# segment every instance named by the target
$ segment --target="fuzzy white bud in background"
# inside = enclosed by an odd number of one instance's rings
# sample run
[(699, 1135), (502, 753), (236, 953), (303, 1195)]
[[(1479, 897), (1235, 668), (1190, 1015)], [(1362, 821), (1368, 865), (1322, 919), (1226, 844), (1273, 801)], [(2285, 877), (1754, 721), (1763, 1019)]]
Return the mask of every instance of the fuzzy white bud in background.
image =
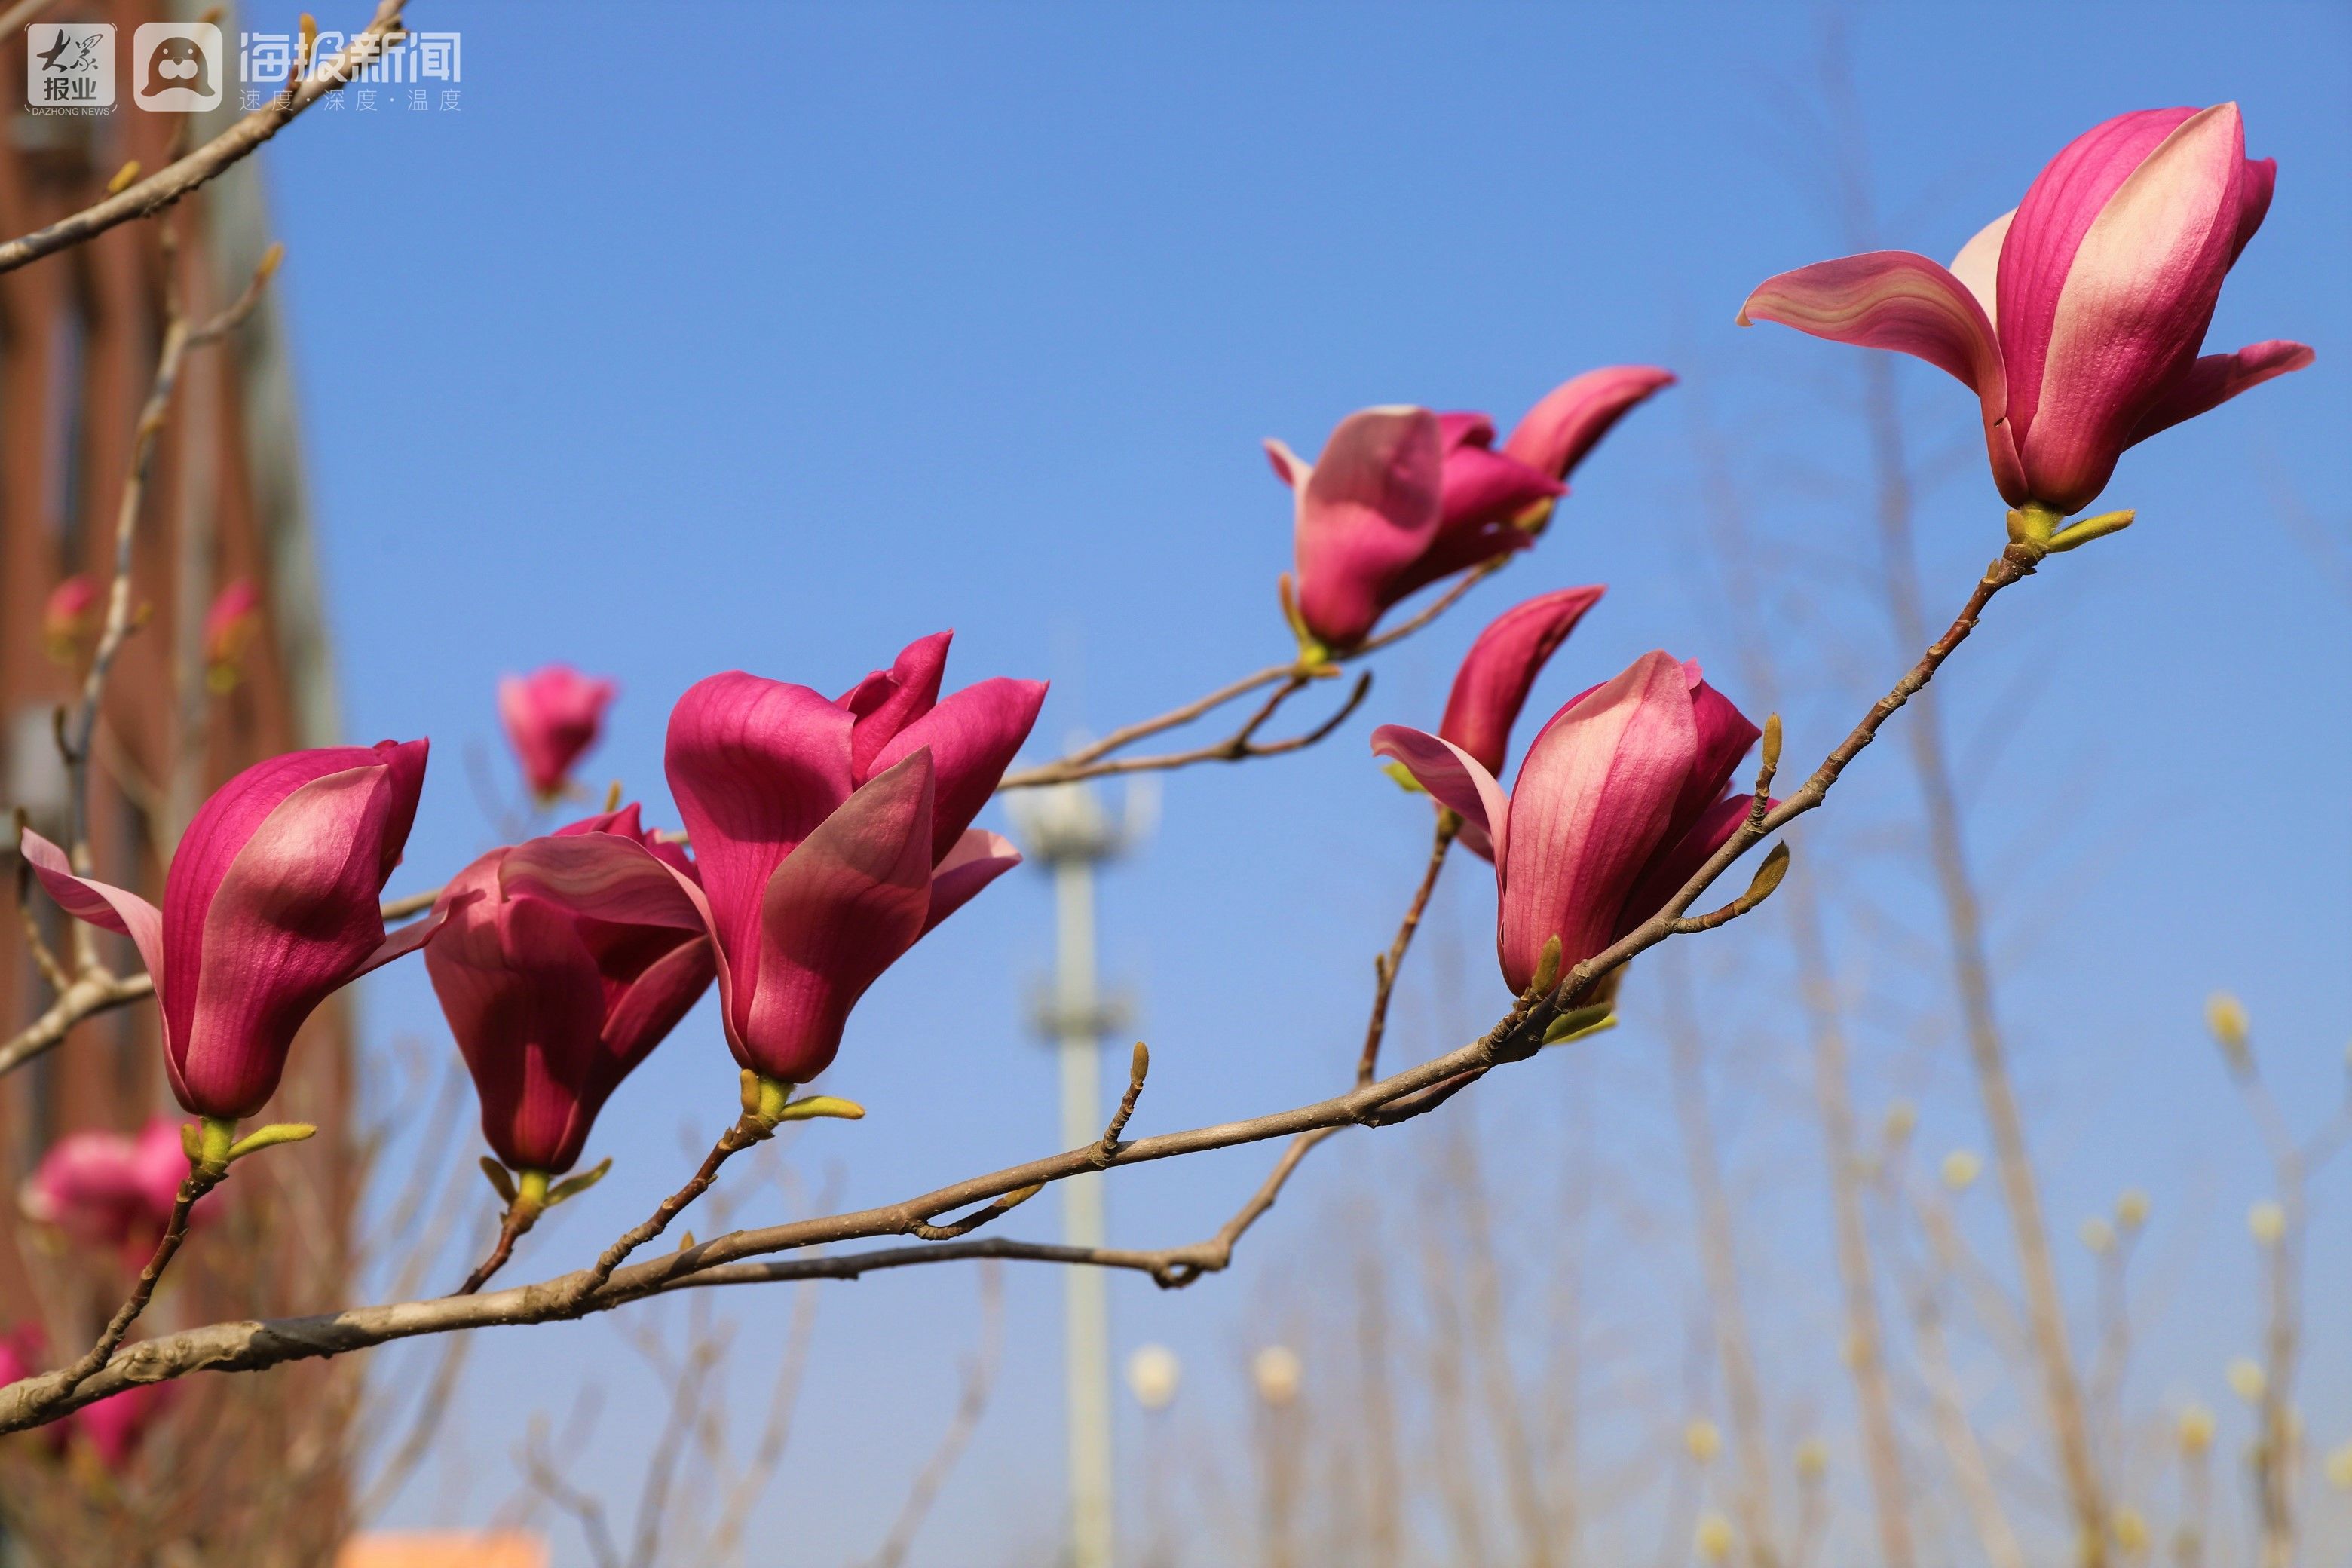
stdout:
[(1141, 1346), (1130, 1355), (1127, 1367), (1128, 1384), (1136, 1400), (1147, 1411), (1158, 1412), (1170, 1406), (1177, 1394), (1181, 1377), (1181, 1364), (1173, 1351), (1157, 1343)]
[(1252, 1375), (1258, 1396), (1268, 1405), (1278, 1407), (1288, 1405), (1297, 1398), (1302, 1379), (1303, 1367), (1296, 1352), (1283, 1345), (1272, 1345), (1261, 1350), (1253, 1360)]

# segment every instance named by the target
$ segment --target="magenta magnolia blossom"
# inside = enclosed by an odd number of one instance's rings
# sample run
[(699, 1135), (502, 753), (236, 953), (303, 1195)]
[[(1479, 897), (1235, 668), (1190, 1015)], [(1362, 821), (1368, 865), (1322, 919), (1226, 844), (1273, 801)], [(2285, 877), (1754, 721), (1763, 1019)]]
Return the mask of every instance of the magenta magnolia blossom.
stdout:
[(190, 1173), (178, 1122), (156, 1116), (136, 1135), (108, 1131), (84, 1131), (61, 1137), (47, 1151), (24, 1187), (21, 1205), (29, 1218), (56, 1226), (83, 1245), (142, 1250), (152, 1246), (168, 1223), (181, 1182)]
[(2248, 161), (2239, 107), (2228, 102), (2212, 108), (2150, 110), (2118, 116), (2079, 137), (2051, 161), (2017, 207), (1977, 234), (1947, 268), (1911, 252), (1876, 252), (1817, 264), (1767, 279), (1746, 302), (1739, 319), (1776, 321), (1825, 339), (1909, 353), (1948, 371), (1979, 394), (1994, 480), (2010, 505), (2074, 513), (2101, 493), (2124, 449), (2266, 380), (2313, 363), (2309, 347), (2281, 340), (2199, 357), (2226, 275), (2262, 222), (2273, 193), (2275, 161)]
[(168, 1077), (181, 1106), (198, 1116), (232, 1121), (257, 1112), (278, 1087), (295, 1033), (320, 1002), (341, 985), (423, 944), (440, 925), (439, 912), (386, 936), (377, 900), (404, 846), (423, 784), (428, 742), (296, 751), (254, 764), (224, 784), (195, 815), (172, 859), (161, 910), (134, 893), (74, 874), (64, 853), (36, 833), (24, 833), (24, 854), (53, 897), (75, 917), (132, 938), (160, 999)]
[(559, 797), (575, 763), (599, 740), (604, 710), (618, 692), (611, 680), (588, 678), (569, 665), (551, 664), (525, 678), (508, 677), (499, 683), (499, 702), (501, 721), (534, 794), (544, 803)]
[(1373, 750), (1401, 762), (1438, 802), (1456, 811), (1492, 843), (1498, 890), (1497, 948), (1504, 977), (1516, 993), (1531, 984), (1549, 941), (1559, 938), (1564, 967), (1591, 956), (1656, 912), (1734, 832), (1753, 797), (1723, 794), (1733, 772), (1760, 733), (1732, 703), (1704, 682), (1697, 667), (1653, 651), (1613, 679), (1576, 698), (1558, 711), (1532, 744), (1509, 797), (1478, 759), (1453, 742), (1402, 726), (1383, 726), (1373, 735)]
[(537, 840), (510, 853), (502, 876), (508, 893), (541, 892), (586, 913), (706, 931), (715, 939), (726, 1037), (740, 1065), (773, 1081), (803, 1084), (832, 1062), (850, 1009), (870, 984), (922, 936), (1021, 858), (1003, 837), (970, 826), (1033, 726), (1045, 692), (1045, 683), (997, 678), (939, 699), (950, 632), (912, 643), (888, 670), (875, 672), (834, 701), (809, 689), (731, 671), (697, 683), (672, 711), (667, 748), (667, 774), (695, 847), (700, 885), (624, 838), (600, 834)]
[(1533, 408), (1497, 450), (1492, 419), (1480, 413), (1437, 414), (1420, 407), (1378, 407), (1352, 414), (1334, 431), (1318, 462), (1310, 466), (1278, 440), (1265, 443), (1276, 473), (1293, 488), (1296, 500), (1296, 577), (1286, 588), (1302, 630), (1328, 650), (1343, 651), (1362, 643), (1387, 608), (1425, 585), (1531, 544), (1573, 468), (1626, 411), (1675, 379), (1664, 370), (1627, 365), (1588, 373), (1557, 387)]
[[(500, 869), (513, 850), (502, 847), (478, 858), (446, 888), (436, 908), (448, 911), (447, 924), (426, 950), (425, 963), (446, 1018), (478, 1090), (485, 1140), (512, 1170), (560, 1174), (572, 1168), (604, 1100), (698, 1000), (715, 975), (711, 943), (697, 931), (590, 917), (539, 892), (509, 893), (500, 886)], [(605, 834), (635, 846), (688, 881), (697, 875), (684, 850), (641, 829), (637, 805), (558, 828), (555, 838)]]

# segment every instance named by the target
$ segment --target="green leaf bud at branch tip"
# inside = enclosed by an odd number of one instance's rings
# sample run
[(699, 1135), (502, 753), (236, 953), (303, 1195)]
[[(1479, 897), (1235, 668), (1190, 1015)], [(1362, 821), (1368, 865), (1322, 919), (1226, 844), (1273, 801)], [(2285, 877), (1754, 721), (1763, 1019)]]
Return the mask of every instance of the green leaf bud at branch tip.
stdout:
[(511, 1206), (516, 1201), (517, 1190), (511, 1174), (502, 1163), (493, 1157), (487, 1155), (480, 1158), (479, 1165), (486, 1178), (503, 1204)]
[(2048, 540), (2047, 548), (2053, 552), (2067, 551), (2085, 542), (2119, 531), (2132, 524), (2136, 518), (2136, 510), (2123, 510), (2080, 520)]
[(530, 1179), (535, 1175), (544, 1194), (543, 1206), (551, 1207), (585, 1192), (601, 1181), (613, 1166), (612, 1158), (608, 1156), (589, 1171), (571, 1176), (557, 1184), (550, 1191), (546, 1186), (547, 1177), (542, 1173), (525, 1173), (523, 1195), (528, 1197), (531, 1193)]
[(1542, 1043), (1547, 1046), (1567, 1043), (1615, 1026), (1617, 1021), (1612, 1004), (1604, 1003), (1575, 1009), (1556, 1018), (1548, 1026)]
[(1777, 773), (1781, 754), (1783, 734), (1780, 716), (1776, 712), (1768, 716), (1762, 733), (1760, 760), (1763, 772), (1767, 774)]
[(231, 1145), (226, 1152), (226, 1160), (231, 1163), (269, 1147), (303, 1141), (316, 1135), (317, 1127), (305, 1123), (274, 1123), (258, 1129)]

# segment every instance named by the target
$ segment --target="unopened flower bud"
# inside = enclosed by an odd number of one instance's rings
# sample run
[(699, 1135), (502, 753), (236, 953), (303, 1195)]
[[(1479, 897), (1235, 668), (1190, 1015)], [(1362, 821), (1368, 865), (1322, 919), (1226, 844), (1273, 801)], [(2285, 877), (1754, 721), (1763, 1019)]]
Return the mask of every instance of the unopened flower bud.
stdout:
[(1169, 1407), (1177, 1393), (1181, 1378), (1181, 1365), (1175, 1353), (1166, 1346), (1154, 1343), (1139, 1347), (1129, 1359), (1127, 1373), (1129, 1387), (1139, 1404), (1146, 1410), (1156, 1412)]
[(1947, 1154), (1941, 1163), (1941, 1177), (1947, 1187), (1956, 1193), (1964, 1191), (1975, 1183), (1981, 1172), (1981, 1158), (1974, 1152), (1967, 1150), (1954, 1150)]
[(1711, 1463), (1720, 1451), (1721, 1440), (1719, 1430), (1713, 1422), (1704, 1417), (1695, 1417), (1686, 1424), (1684, 1435), (1685, 1447), (1692, 1459), (1702, 1466)]
[(2200, 1404), (2191, 1404), (2183, 1408), (2176, 1422), (2176, 1440), (2183, 1454), (2191, 1457), (2201, 1455), (2210, 1449), (2215, 1436), (2217, 1423), (2214, 1411)]
[(2150, 1530), (2144, 1516), (2134, 1508), (2125, 1505), (2116, 1509), (2111, 1522), (2111, 1532), (2118, 1551), (2128, 1558), (2139, 1558), (2147, 1552), (2151, 1540)]
[(1273, 1345), (1261, 1350), (1253, 1360), (1252, 1375), (1259, 1397), (1270, 1406), (1282, 1407), (1294, 1402), (1298, 1393), (1303, 1374), (1302, 1363), (1297, 1353), (1286, 1346)]
[(2215, 991), (2208, 999), (2206, 1011), (2209, 1031), (2233, 1069), (2242, 1071), (2251, 1065), (2249, 1019), (2244, 1006), (2233, 994)]
[(1818, 1482), (1825, 1477), (1829, 1467), (1829, 1449), (1822, 1438), (1807, 1438), (1799, 1446), (1795, 1457), (1796, 1471), (1801, 1480), (1810, 1483)]
[(2095, 1255), (2105, 1256), (2114, 1250), (2117, 1238), (2114, 1228), (2104, 1217), (2093, 1216), (2083, 1221), (2078, 1233), (2083, 1245)]
[(2136, 1232), (2145, 1225), (2150, 1213), (2151, 1200), (2144, 1190), (2131, 1187), (2120, 1194), (2116, 1205), (2116, 1222), (2119, 1228), (2127, 1232)]
[(2329, 1485), (2338, 1490), (2352, 1492), (2352, 1442), (2347, 1442), (2330, 1451), (2324, 1462), (2325, 1475)]
[(1889, 1144), (1902, 1144), (1909, 1139), (1917, 1125), (1916, 1108), (1908, 1100), (1898, 1100), (1892, 1104), (1885, 1112), (1883, 1124), (1884, 1138)]
[(2241, 1357), (2231, 1361), (2225, 1374), (2231, 1389), (2241, 1399), (2249, 1404), (2258, 1404), (2267, 1392), (2267, 1376), (2263, 1367), (2251, 1358)]
[(2286, 1222), (2284, 1208), (2275, 1202), (2264, 1200), (2253, 1204), (2248, 1211), (2247, 1223), (2251, 1233), (2259, 1245), (2268, 1247), (2276, 1246), (2284, 1236)]
[(1719, 1563), (1729, 1559), (1735, 1539), (1733, 1529), (1729, 1521), (1720, 1514), (1709, 1513), (1701, 1519), (1695, 1533), (1694, 1546), (1698, 1555), (1707, 1563)]

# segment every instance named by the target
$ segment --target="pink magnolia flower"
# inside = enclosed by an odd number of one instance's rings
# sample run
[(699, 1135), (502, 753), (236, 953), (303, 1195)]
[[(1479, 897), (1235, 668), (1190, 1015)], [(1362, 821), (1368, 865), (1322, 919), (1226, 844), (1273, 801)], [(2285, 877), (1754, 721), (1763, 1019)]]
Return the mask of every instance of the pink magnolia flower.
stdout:
[[(697, 931), (591, 917), (539, 892), (509, 893), (500, 884), (500, 869), (513, 850), (502, 847), (478, 858), (445, 889), (436, 908), (447, 910), (447, 924), (425, 951), (426, 969), (480, 1096), (484, 1136), (501, 1161), (513, 1170), (559, 1175), (573, 1167), (604, 1100), (698, 1000), (715, 975), (711, 942)], [(554, 838), (606, 834), (635, 846), (689, 882), (697, 876), (685, 850), (643, 829), (635, 805), (559, 828)]]
[(136, 1135), (108, 1131), (83, 1131), (58, 1139), (44, 1154), (24, 1189), (21, 1206), (29, 1218), (56, 1226), (84, 1245), (134, 1250), (152, 1248), (170, 1218), (180, 1184), (190, 1170), (181, 1140), (180, 1124), (166, 1117), (155, 1117)]
[(510, 853), (502, 878), (509, 895), (534, 891), (594, 916), (706, 931), (715, 940), (725, 1034), (740, 1064), (773, 1081), (804, 1084), (833, 1060), (852, 1005), (893, 961), (1021, 858), (1007, 839), (970, 826), (1033, 726), (1045, 692), (1045, 683), (998, 678), (938, 698), (951, 632), (914, 642), (894, 662), (831, 701), (810, 689), (730, 671), (697, 683), (672, 710), (667, 746), (667, 774), (695, 848), (700, 884), (629, 840), (602, 833), (537, 840)]
[(1734, 770), (1760, 733), (1730, 701), (1704, 682), (1697, 666), (1653, 651), (1613, 679), (1574, 699), (1556, 713), (1532, 744), (1509, 797), (1480, 760), (1454, 742), (1402, 726), (1384, 726), (1373, 735), (1373, 750), (1402, 763), (1436, 800), (1461, 814), (1492, 845), (1498, 890), (1497, 950), (1505, 979), (1515, 993), (1530, 984), (1549, 941), (1559, 938), (1563, 969), (1591, 956), (1654, 914), (1735, 831), (1753, 796), (1723, 794)]
[(604, 710), (618, 692), (613, 681), (587, 677), (568, 665), (551, 664), (526, 678), (507, 678), (500, 682), (499, 696), (501, 721), (534, 793), (544, 804), (560, 796), (573, 765), (599, 739)]
[(132, 938), (152, 978), (161, 1005), (168, 1078), (180, 1105), (199, 1117), (233, 1121), (257, 1111), (278, 1087), (295, 1033), (320, 1002), (341, 985), (425, 943), (442, 922), (440, 911), (386, 936), (377, 901), (408, 836), (426, 768), (427, 741), (297, 751), (256, 763), (225, 784), (197, 812), (170, 863), (162, 910), (127, 890), (76, 875), (58, 847), (27, 829), (23, 854), (53, 896), (73, 916)]
[(230, 691), (237, 685), (245, 655), (260, 626), (263, 599), (250, 579), (238, 578), (226, 584), (217, 595), (208, 611), (203, 628), (207, 685), (217, 693)]
[(128, 1468), (145, 1439), (175, 1396), (178, 1385), (172, 1383), (134, 1384), (79, 1409), (65, 1418), (68, 1430), (86, 1441), (104, 1468), (118, 1475)]
[(1675, 379), (1663, 369), (1626, 366), (1587, 373), (1548, 394), (1496, 450), (1496, 426), (1486, 415), (1399, 406), (1365, 409), (1340, 422), (1316, 464), (1307, 464), (1279, 440), (1265, 443), (1277, 476), (1292, 486), (1296, 500), (1296, 579), (1285, 584), (1301, 629), (1328, 650), (1344, 651), (1363, 642), (1386, 609), (1422, 587), (1532, 543), (1578, 463), (1626, 411)]
[(2009, 505), (2070, 514), (2085, 507), (2104, 489), (2123, 450), (2265, 381), (2313, 363), (2311, 348), (2281, 340), (2199, 357), (2226, 275), (2263, 219), (2273, 191), (2275, 161), (2248, 161), (2237, 104), (2127, 112), (2076, 138), (2047, 165), (2018, 206), (1978, 233), (1947, 268), (1912, 252), (1881, 251), (1817, 264), (1769, 279), (1748, 298), (1739, 319), (1776, 321), (1825, 339), (1909, 353), (1949, 372), (1979, 395), (1994, 481)]
[(70, 666), (79, 661), (85, 646), (95, 637), (100, 625), (102, 607), (100, 589), (88, 575), (75, 574), (55, 585), (45, 603), (43, 621), (44, 646), (48, 657), (58, 664)]

